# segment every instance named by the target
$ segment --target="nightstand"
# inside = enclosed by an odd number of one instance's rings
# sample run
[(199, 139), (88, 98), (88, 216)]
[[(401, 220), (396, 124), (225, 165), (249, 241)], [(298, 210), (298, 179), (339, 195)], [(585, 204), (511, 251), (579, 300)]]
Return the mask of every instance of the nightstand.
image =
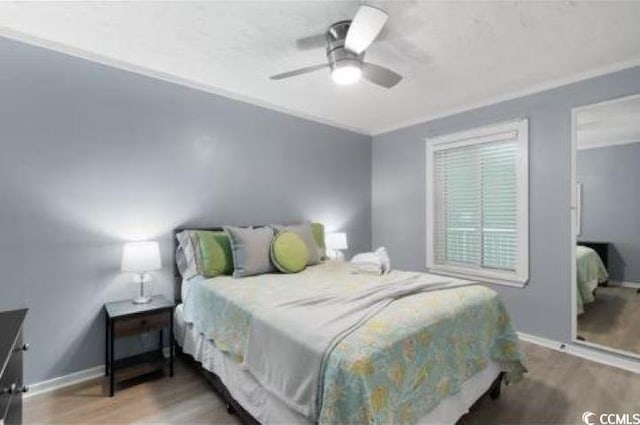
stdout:
[[(174, 351), (173, 346), (173, 314), (175, 303), (162, 296), (154, 296), (151, 302), (144, 304), (135, 304), (130, 300), (105, 303), (106, 329), (105, 372), (110, 378), (110, 396), (114, 395), (116, 381), (122, 381), (163, 369), (168, 365), (169, 369), (169, 376), (173, 376)], [(159, 345), (158, 349), (133, 356), (115, 360), (114, 355), (114, 345), (119, 337), (123, 337), (143, 334), (150, 332), (159, 332)], [(163, 336), (165, 328), (169, 330), (169, 359), (165, 358), (163, 351), (164, 340)]]

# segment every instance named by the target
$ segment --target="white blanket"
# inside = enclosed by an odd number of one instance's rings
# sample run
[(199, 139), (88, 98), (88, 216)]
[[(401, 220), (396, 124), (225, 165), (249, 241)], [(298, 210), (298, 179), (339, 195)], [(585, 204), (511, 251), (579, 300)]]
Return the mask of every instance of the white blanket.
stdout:
[(318, 296), (301, 298), (276, 305), (258, 312), (252, 319), (244, 361), (244, 365), (260, 384), (294, 410), (317, 422), (322, 400), (322, 381), (326, 361), (337, 344), (382, 309), (397, 299), (418, 293), (467, 286), (475, 283), (455, 281), (431, 275), (413, 274), (384, 284), (373, 281), (361, 291), (348, 297), (337, 293), (326, 293)]

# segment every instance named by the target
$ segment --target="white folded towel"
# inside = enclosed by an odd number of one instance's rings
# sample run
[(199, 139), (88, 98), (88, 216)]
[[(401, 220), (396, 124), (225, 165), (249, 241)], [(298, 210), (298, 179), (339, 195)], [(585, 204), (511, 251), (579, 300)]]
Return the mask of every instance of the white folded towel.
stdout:
[(372, 252), (365, 253), (361, 253), (356, 255), (352, 258), (351, 263), (356, 265), (363, 264), (374, 264), (381, 265), (381, 259), (376, 253)]
[(391, 263), (390, 258), (387, 251), (385, 247), (380, 247), (374, 252), (377, 254), (381, 261), (382, 265), (383, 273), (389, 273), (391, 270)]
[(382, 267), (379, 265), (355, 265), (354, 267), (356, 272), (359, 273), (375, 274), (379, 275), (383, 273)]
[(358, 254), (352, 258), (351, 263), (357, 272), (362, 273), (366, 273), (381, 274), (388, 273), (391, 269), (390, 259), (386, 250), (384, 247), (379, 247), (376, 251)]

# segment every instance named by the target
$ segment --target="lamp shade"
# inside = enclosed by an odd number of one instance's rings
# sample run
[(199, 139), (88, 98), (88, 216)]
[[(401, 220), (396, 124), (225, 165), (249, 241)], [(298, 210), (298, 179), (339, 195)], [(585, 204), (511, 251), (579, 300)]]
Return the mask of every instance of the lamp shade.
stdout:
[(152, 241), (147, 242), (133, 242), (124, 244), (121, 268), (122, 271), (131, 272), (136, 272), (140, 273), (149, 271), (158, 270), (162, 268), (158, 242)]
[(332, 233), (326, 233), (325, 238), (326, 249), (339, 250), (343, 250), (348, 248), (347, 239), (346, 233), (342, 232), (336, 232)]

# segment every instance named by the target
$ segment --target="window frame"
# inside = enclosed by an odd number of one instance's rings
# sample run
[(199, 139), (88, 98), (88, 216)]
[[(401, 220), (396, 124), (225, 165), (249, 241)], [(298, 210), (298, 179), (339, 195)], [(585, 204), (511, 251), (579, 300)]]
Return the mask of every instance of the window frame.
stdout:
[[(426, 138), (426, 243), (426, 266), (428, 271), (433, 273), (515, 287), (525, 287), (529, 280), (529, 139), (528, 119), (524, 118), (433, 137)], [(435, 170), (434, 163), (435, 153), (441, 150), (470, 146), (497, 141), (495, 136), (511, 134), (517, 131), (517, 156), (516, 173), (517, 191), (516, 228), (517, 236), (516, 263), (515, 272), (488, 268), (459, 266), (448, 264), (436, 264), (435, 259), (435, 195)]]

